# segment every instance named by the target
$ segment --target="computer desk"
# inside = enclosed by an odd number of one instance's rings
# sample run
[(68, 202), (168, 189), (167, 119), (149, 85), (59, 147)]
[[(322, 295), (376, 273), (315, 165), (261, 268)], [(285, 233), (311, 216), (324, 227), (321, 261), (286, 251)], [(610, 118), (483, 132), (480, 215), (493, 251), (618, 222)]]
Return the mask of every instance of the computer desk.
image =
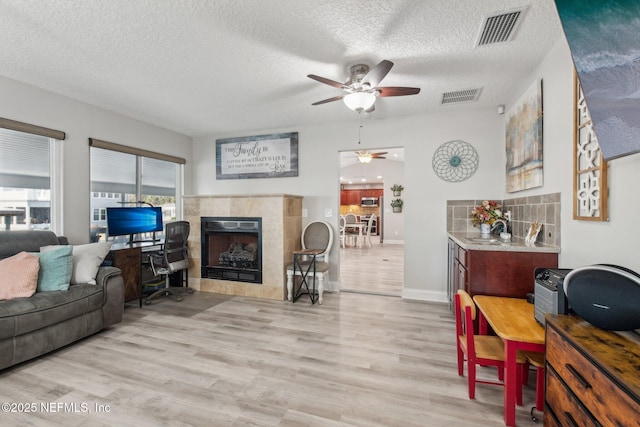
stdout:
[(137, 299), (139, 300), (139, 306), (142, 307), (142, 289), (145, 281), (143, 277), (143, 266), (148, 263), (148, 257), (150, 253), (159, 252), (163, 249), (164, 241), (151, 241), (128, 243), (115, 243), (112, 245), (109, 253), (105, 259), (105, 264), (117, 267), (121, 270), (124, 283), (124, 299), (125, 303)]

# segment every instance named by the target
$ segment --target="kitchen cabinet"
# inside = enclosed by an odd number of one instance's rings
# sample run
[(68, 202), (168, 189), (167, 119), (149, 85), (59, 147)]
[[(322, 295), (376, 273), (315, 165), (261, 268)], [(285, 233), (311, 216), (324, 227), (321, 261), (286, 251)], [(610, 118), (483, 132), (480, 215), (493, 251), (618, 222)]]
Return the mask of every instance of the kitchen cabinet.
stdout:
[(640, 365), (640, 340), (633, 334), (626, 335), (601, 329), (589, 324), (577, 316), (555, 315), (547, 314), (546, 319), (546, 376), (544, 426), (609, 426), (640, 425), (640, 377), (637, 370)]
[(341, 190), (341, 194), (340, 203), (342, 205), (355, 205), (360, 206), (361, 202), (361, 190)]
[(340, 205), (354, 205), (361, 206), (361, 199), (364, 197), (375, 197), (379, 198), (383, 197), (384, 193), (384, 189), (342, 189), (340, 193)]
[(451, 248), (449, 253), (454, 255), (451, 264), (451, 276), (449, 277), (451, 293), (449, 297), (451, 301), (455, 292), (459, 289), (463, 289), (472, 296), (477, 294), (509, 297), (526, 298), (526, 294), (534, 291), (534, 268), (543, 267), (556, 268), (558, 261), (558, 253), (527, 251), (494, 251), (488, 245), (486, 250), (468, 250), (450, 239)]
[(467, 278), (466, 259), (467, 251), (460, 246), (456, 244), (453, 240), (449, 239), (448, 244), (448, 261), (449, 265), (448, 270), (448, 292), (449, 308), (453, 311), (453, 306), (454, 296), (459, 289), (466, 290), (467, 288)]
[(449, 256), (448, 296), (450, 309), (453, 309), (453, 304), (454, 296), (460, 289), (465, 290), (466, 288), (467, 277), (466, 262), (466, 250), (456, 244), (453, 240), (449, 239)]
[(381, 189), (364, 189), (366, 190), (361, 190), (361, 197), (375, 197), (379, 198), (383, 196), (385, 190)]

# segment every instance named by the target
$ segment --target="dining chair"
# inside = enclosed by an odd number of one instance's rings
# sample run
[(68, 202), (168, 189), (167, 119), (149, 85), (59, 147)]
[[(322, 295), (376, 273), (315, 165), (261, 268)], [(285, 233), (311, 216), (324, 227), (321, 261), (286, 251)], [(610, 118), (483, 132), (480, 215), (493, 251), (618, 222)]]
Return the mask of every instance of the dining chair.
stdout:
[[(477, 310), (472, 298), (465, 290), (458, 290), (454, 297), (455, 302), (456, 329), (458, 376), (464, 376), (464, 362), (466, 357), (468, 376), (468, 393), (470, 399), (475, 399), (476, 383), (504, 386), (503, 380), (504, 376), (504, 360), (505, 352), (503, 340), (497, 336), (485, 335), (476, 335), (474, 331), (474, 324), (477, 314)], [(476, 375), (476, 365), (487, 366), (493, 366), (497, 368), (499, 381), (479, 380)], [(526, 361), (524, 354), (518, 353), (517, 361), (519, 365), (518, 376), (521, 377)], [(522, 379), (519, 378), (520, 387), (517, 388), (516, 402), (520, 405), (522, 404)]]
[(353, 243), (354, 246), (358, 244), (357, 239), (360, 232), (355, 229), (349, 227), (349, 224), (354, 224), (358, 222), (356, 215), (352, 213), (348, 213), (344, 215), (345, 219), (345, 248), (346, 246), (347, 240)]
[(357, 221), (357, 217), (355, 214), (351, 213), (347, 213), (345, 216), (345, 220), (347, 224), (359, 222)]
[[(329, 273), (329, 256), (333, 241), (333, 229), (326, 221), (313, 221), (304, 228), (301, 238), (302, 249), (319, 249), (324, 251), (316, 257), (315, 276), (318, 280), (318, 302), (322, 305), (323, 299), (324, 282)], [(300, 270), (294, 267), (293, 263), (286, 267), (288, 300), (293, 302), (294, 282), (294, 277), (301, 274)], [(304, 270), (309, 266), (310, 260), (305, 260), (300, 263)]]
[(344, 215), (340, 215), (339, 222), (340, 243), (340, 245), (342, 248), (346, 247), (346, 220)]
[(372, 248), (371, 236), (371, 232), (373, 225), (373, 224), (376, 220), (376, 216), (375, 214), (371, 214), (367, 223), (366, 230), (366, 231), (363, 235), (368, 247)]

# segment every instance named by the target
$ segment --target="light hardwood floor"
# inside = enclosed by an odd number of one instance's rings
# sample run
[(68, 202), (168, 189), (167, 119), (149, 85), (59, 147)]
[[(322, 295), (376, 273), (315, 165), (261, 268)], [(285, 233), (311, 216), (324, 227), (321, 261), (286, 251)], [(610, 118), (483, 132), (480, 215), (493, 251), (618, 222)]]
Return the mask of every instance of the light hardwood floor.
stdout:
[(394, 244), (379, 244), (379, 238), (372, 238), (372, 247), (350, 247), (340, 248), (340, 285), (342, 291), (351, 292), (361, 292), (392, 296), (401, 296), (404, 280), (404, 245)]
[[(127, 306), (124, 322), (68, 347), (0, 373), (0, 402), (38, 404), (36, 413), (1, 413), (1, 426), (310, 426), (314, 427), (379, 426), (503, 426), (502, 387), (478, 385), (476, 401), (467, 399), (466, 377), (458, 377), (455, 356), (454, 319), (447, 306), (358, 293), (326, 293), (324, 305), (311, 305), (305, 297), (293, 304), (289, 302), (225, 296), (197, 292), (180, 303), (168, 300), (142, 308)], [(535, 401), (533, 388), (525, 387), (524, 406), (517, 409), (518, 426), (533, 425), (528, 413)], [(51, 401), (77, 405), (78, 412), (61, 409), (56, 413), (42, 411), (40, 405)], [(494, 378), (495, 371), (486, 370), (479, 375)], [(109, 411), (96, 412), (96, 405), (109, 406)]]

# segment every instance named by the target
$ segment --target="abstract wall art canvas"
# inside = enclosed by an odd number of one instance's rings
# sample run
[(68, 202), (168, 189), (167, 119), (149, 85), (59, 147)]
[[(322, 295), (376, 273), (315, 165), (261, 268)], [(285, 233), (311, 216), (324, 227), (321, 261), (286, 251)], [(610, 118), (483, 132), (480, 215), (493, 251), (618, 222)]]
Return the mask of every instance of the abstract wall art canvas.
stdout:
[(506, 117), (506, 192), (514, 192), (542, 186), (543, 182), (543, 133), (542, 86), (540, 80), (536, 80), (521, 96), (509, 110)]
[(576, 69), (593, 122), (593, 126), (605, 160), (609, 160), (631, 154), (640, 152), (640, 0), (606, 0), (592, 1), (556, 0), (556, 5), (571, 52)]

